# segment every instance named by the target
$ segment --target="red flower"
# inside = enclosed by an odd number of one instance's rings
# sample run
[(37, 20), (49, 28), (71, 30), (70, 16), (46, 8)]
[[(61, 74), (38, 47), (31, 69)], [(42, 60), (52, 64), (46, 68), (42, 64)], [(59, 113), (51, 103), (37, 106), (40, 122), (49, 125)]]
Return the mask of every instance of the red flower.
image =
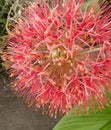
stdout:
[(105, 15), (102, 16), (103, 10), (107, 9), (103, 5), (102, 8), (97, 11), (96, 12), (94, 7), (89, 7), (83, 11), (82, 10), (83, 3), (81, 2), (76, 3), (75, 0), (70, 1), (57, 3), (49, 3), (49, 5), (43, 1), (39, 4), (35, 2), (28, 7), (24, 9), (23, 14), (17, 20), (19, 24), (15, 24), (11, 34), (8, 35), (9, 42), (7, 47), (7, 51), (5, 55), (5, 60), (9, 65), (12, 76), (16, 77), (15, 82), (14, 80), (13, 88), (18, 95), (24, 97), (26, 101), (29, 105), (35, 104), (35, 109), (41, 107), (49, 110), (49, 114), (56, 115), (58, 111), (63, 113), (67, 112), (78, 104), (84, 106), (87, 111), (89, 106), (94, 108), (94, 101), (101, 109), (105, 103), (106, 105), (108, 101), (106, 94), (107, 91), (111, 90), (111, 16), (111, 12), (109, 12)]

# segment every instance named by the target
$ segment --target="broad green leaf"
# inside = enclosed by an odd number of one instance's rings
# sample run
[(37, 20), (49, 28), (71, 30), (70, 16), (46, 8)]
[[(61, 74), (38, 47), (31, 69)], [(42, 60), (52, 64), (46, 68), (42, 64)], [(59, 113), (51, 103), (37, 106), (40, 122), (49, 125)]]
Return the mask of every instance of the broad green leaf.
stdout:
[(111, 120), (103, 126), (100, 130), (110, 130), (111, 128)]
[(61, 119), (57, 125), (52, 129), (55, 130), (111, 130), (111, 109), (110, 107), (106, 107), (103, 111), (98, 111), (95, 113), (91, 110), (90, 109), (89, 113), (88, 115), (86, 112), (83, 112), (81, 115), (75, 114), (71, 111)]

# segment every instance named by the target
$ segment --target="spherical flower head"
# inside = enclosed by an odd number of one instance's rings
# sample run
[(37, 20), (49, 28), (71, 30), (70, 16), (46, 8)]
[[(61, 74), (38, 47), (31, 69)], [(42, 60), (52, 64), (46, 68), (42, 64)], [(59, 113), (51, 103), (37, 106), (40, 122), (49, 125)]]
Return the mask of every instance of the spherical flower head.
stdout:
[[(82, 9), (84, 2), (77, 2), (74, 0), (67, 0), (63, 2), (59, 1), (50, 1), (47, 3), (43, 1), (33, 2), (27, 7), (23, 11), (20, 17), (16, 21), (18, 22), (12, 26), (14, 27), (9, 35), (8, 33), (8, 42), (7, 49), (4, 55), (5, 63), (9, 65), (11, 76), (15, 77), (13, 84), (13, 88), (18, 95), (24, 97), (25, 101), (30, 105), (33, 105), (36, 110), (41, 107), (46, 111), (48, 110), (50, 115), (56, 115), (58, 111), (62, 113), (66, 113), (71, 109), (78, 105), (82, 105), (87, 111), (89, 106), (95, 110), (95, 106), (99, 106), (101, 109), (109, 101), (106, 95), (106, 91), (111, 91), (111, 12), (109, 12), (105, 15), (102, 14), (106, 10), (105, 5), (98, 9), (94, 8), (94, 6), (87, 6), (84, 11)], [(110, 10), (111, 6), (108, 6)]]

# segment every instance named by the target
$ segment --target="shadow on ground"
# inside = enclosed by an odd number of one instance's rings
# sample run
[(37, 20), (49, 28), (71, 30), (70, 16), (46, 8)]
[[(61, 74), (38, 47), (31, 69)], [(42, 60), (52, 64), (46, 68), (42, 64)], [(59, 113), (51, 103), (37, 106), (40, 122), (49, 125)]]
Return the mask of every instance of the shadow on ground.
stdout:
[(52, 130), (52, 129), (56, 123), (60, 120), (61, 117), (56, 118), (52, 118), (47, 115), (42, 115), (41, 112), (42, 114), (41, 110), (37, 111), (33, 111), (32, 109), (27, 107), (27, 105), (23, 103), (20, 99), (21, 98), (17, 98), (9, 88), (9, 82), (10, 82), (9, 78), (2, 75), (0, 75), (0, 130)]

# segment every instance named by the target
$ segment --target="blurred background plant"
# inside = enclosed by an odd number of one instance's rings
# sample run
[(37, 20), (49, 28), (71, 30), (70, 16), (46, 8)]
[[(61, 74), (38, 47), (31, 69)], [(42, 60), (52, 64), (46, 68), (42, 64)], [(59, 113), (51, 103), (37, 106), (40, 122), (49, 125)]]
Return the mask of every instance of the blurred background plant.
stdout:
[(0, 73), (4, 71), (3, 66), (2, 62), (3, 64), (3, 62), (1, 57), (3, 49), (5, 45), (5, 41), (4, 43), (6, 35), (6, 30), (7, 16), (11, 6), (13, 4), (13, 0), (0, 0)]
[(12, 6), (13, 1), (11, 0), (1, 0), (0, 3), (0, 38), (3, 38), (1, 37), (5, 35), (5, 31), (6, 31), (5, 27), (7, 20), (7, 16), (10, 9), (11, 4)]
[(17, 0), (0, 0), (0, 74), (5, 71), (6, 71), (4, 68), (4, 66), (2, 58), (1, 59), (3, 52), (3, 48), (5, 47), (6, 43), (6, 37), (7, 33), (9, 33), (12, 28), (12, 25), (14, 21), (15, 23), (15, 18), (19, 16), (21, 12), (22, 11), (20, 11), (22, 7), (21, 5), (26, 1), (21, 0), (23, 1)]

